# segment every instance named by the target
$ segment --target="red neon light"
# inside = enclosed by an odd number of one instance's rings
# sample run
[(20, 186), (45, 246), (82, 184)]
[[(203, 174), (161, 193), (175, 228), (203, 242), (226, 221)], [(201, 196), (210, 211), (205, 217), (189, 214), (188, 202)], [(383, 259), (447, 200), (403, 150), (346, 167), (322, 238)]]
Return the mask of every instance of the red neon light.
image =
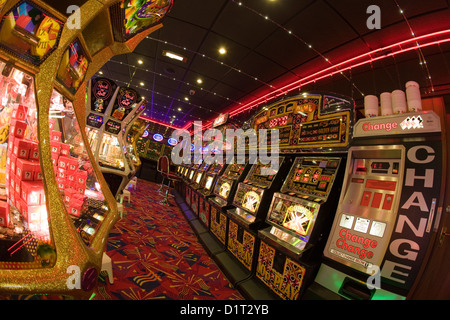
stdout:
[[(333, 65), (315, 73), (301, 79), (297, 80), (282, 87), (259, 97), (246, 104), (228, 112), (231, 117), (236, 115), (264, 101), (274, 99), (291, 91), (297, 89), (299, 85), (306, 85), (311, 83), (334, 75), (363, 65), (409, 51), (443, 43), (450, 41), (450, 38), (447, 38), (422, 44), (416, 43), (418, 41), (450, 33), (450, 29), (447, 29), (401, 41), (397, 43), (381, 48), (376, 49)], [(336, 70), (338, 68), (361, 59), (366, 58), (366, 60), (352, 64), (344, 68)], [(411, 43), (415, 44), (414, 46), (402, 49), (400, 46)], [(204, 126), (206, 129), (211, 127), (212, 121), (208, 121)], [(400, 49), (395, 51), (388, 51), (396, 47), (400, 47)], [(384, 52), (389, 52), (378, 56), (375, 55)], [(190, 123), (183, 128), (186, 129), (192, 124)]]

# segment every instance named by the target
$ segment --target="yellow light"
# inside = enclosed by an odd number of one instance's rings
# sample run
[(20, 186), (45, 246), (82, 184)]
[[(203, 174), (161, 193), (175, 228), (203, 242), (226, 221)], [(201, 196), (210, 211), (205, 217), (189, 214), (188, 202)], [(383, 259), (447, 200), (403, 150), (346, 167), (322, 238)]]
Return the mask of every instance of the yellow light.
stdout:
[(219, 49), (219, 53), (223, 55), (224, 53), (225, 55), (227, 51), (226, 50), (224, 47), (222, 47)]
[(139, 83), (141, 84), (139, 85), (144, 86), (144, 83), (142, 82)]
[(138, 62), (138, 64), (143, 64), (143, 60), (140, 59), (136, 62)]
[(197, 79), (197, 83), (200, 84), (202, 83), (202, 79), (198, 78), (200, 79)]

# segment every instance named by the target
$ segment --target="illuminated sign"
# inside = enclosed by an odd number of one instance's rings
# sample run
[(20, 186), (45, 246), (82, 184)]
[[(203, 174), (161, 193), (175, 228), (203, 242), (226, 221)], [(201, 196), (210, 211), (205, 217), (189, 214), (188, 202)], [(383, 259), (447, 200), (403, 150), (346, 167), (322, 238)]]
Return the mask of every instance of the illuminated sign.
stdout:
[(228, 113), (226, 114), (221, 114), (215, 119), (213, 123), (213, 127), (216, 127), (225, 124), (228, 120), (229, 115)]
[(158, 142), (162, 141), (163, 140), (163, 136), (162, 135), (157, 133), (158, 134), (154, 134), (153, 137), (153, 139)]
[(149, 134), (148, 130), (145, 130), (142, 136), (144, 138), (148, 137), (149, 135)]
[(168, 144), (172, 146), (173, 146), (177, 145), (178, 141), (177, 140), (173, 138), (169, 138), (168, 140)]

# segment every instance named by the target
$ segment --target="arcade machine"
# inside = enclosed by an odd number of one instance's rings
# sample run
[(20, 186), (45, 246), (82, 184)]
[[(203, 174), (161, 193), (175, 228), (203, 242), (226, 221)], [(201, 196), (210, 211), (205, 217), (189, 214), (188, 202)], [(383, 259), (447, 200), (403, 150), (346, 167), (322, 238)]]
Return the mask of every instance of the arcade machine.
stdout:
[(114, 199), (108, 188), (87, 144), (84, 128), (85, 79), (90, 77), (113, 55), (131, 52), (137, 43), (161, 25), (154, 26), (165, 14), (153, 18), (146, 32), (138, 28), (128, 33), (127, 38), (119, 41), (100, 32), (115, 30), (121, 35), (123, 31), (123, 20), (119, 15), (126, 15), (119, 1), (107, 1), (101, 4), (97, 1), (84, 1), (80, 7), (81, 13), (78, 28), (70, 27), (66, 7), (54, 2), (51, 6), (45, 1), (31, 0), (2, 2), (0, 6), (0, 93), (1, 97), (0, 124), (0, 295), (36, 294), (45, 297), (53, 296), (85, 299), (92, 296), (100, 269), (107, 236), (118, 217)]
[[(255, 272), (252, 277), (240, 283), (238, 287), (244, 295), (254, 298), (260, 298), (263, 291), (275, 299), (295, 300), (300, 298), (307, 285), (311, 283), (320, 263), (321, 253), (326, 240), (323, 236), (330, 229), (336, 206), (342, 179), (348, 147), (351, 139), (351, 129), (353, 125), (354, 103), (352, 99), (334, 94), (312, 93), (304, 93), (275, 103), (263, 109), (254, 116), (252, 126), (255, 130), (266, 128), (279, 128), (280, 154), (293, 155), (293, 161), (288, 174), (283, 176), (283, 184), (273, 195), (263, 218), (267, 226), (257, 230), (257, 240), (259, 247), (255, 264)], [(230, 219), (229, 240), (238, 232), (233, 231), (233, 219)], [(229, 245), (233, 242), (228, 240)]]
[(379, 299), (405, 299), (413, 286), (426, 255), (432, 233), (437, 231), (440, 218), (442, 197), (441, 190), (441, 178), (443, 167), (443, 150), (440, 118), (432, 111), (421, 111), (362, 119), (356, 123), (354, 131), (354, 142), (349, 151), (344, 181), (337, 210), (329, 237), (324, 250), (324, 259), (314, 283), (309, 289), (317, 298), (336, 299), (372, 300)]
[(117, 86), (112, 80), (101, 77), (92, 79), (89, 83), (88, 96), (88, 102), (86, 105), (86, 112), (87, 116), (86, 125), (86, 131), (95, 159), (97, 159), (103, 174), (113, 195), (117, 197), (128, 184), (136, 172), (126, 147), (126, 138), (125, 133), (128, 127), (132, 125), (138, 118), (145, 108), (145, 100), (141, 99), (139, 93), (132, 88)]

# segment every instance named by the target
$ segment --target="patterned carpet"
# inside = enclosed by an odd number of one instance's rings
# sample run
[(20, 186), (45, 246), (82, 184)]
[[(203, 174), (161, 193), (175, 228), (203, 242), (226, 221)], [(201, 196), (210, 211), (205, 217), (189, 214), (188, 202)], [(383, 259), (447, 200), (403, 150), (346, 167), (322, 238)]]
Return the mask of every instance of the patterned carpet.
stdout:
[(172, 198), (170, 206), (165, 206), (158, 203), (162, 198), (157, 191), (159, 185), (139, 178), (136, 190), (131, 189), (131, 203), (124, 201), (127, 215), (116, 223), (109, 236), (107, 246), (107, 253), (113, 262), (114, 283), (110, 284), (103, 271), (100, 277), (99, 284), (94, 300), (148, 300), (155, 299), (178, 300), (242, 300), (243, 298), (236, 290), (231, 287), (228, 281), (214, 262), (208, 255), (187, 222), (183, 214)]

